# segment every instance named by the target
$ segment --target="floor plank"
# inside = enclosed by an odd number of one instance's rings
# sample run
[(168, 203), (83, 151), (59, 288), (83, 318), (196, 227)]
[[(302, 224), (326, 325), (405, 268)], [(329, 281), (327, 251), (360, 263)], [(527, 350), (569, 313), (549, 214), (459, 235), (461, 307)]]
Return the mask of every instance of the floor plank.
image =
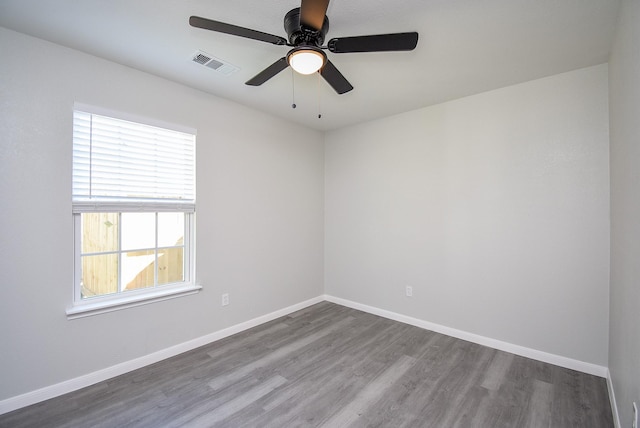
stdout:
[(92, 386), (0, 416), (0, 427), (328, 427), (521, 427), (530, 428), (571, 427), (614, 427), (605, 380), (600, 378), (521, 357), (327, 302), (323, 302), (297, 312), (194, 350)]

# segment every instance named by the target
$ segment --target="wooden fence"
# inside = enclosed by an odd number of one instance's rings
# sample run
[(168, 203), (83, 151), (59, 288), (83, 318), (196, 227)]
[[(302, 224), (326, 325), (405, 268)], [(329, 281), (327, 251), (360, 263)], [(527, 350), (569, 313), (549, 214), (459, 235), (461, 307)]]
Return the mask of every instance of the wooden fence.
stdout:
[[(82, 298), (115, 293), (118, 289), (118, 273), (119, 253), (82, 256)], [(119, 217), (118, 213), (91, 213), (82, 215), (82, 254), (114, 251), (118, 251), (118, 237)], [(185, 278), (183, 272), (184, 258), (183, 238), (179, 238), (174, 247), (157, 249), (157, 284), (161, 285), (181, 281)], [(155, 252), (151, 251), (123, 252), (123, 258), (139, 257), (143, 264), (133, 263), (137, 268), (134, 277), (121, 287), (125, 290), (130, 290), (154, 286), (156, 273)], [(122, 261), (128, 263), (134, 259)]]

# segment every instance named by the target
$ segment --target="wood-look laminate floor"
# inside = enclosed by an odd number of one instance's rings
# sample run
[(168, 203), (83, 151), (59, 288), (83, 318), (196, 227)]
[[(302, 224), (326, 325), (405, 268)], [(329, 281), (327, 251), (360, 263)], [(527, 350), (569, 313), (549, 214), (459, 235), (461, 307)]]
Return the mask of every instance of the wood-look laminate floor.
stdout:
[(236, 335), (90, 387), (0, 416), (0, 427), (388, 427), (553, 427), (591, 427), (604, 428), (613, 426), (606, 383), (604, 379), (506, 353), (327, 302), (323, 302)]

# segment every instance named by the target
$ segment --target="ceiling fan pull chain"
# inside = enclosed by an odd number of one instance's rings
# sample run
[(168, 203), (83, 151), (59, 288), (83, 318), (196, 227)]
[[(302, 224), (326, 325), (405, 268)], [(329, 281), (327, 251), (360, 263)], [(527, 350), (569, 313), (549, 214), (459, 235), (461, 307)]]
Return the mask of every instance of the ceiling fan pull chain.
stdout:
[(317, 80), (317, 86), (318, 106), (318, 119), (322, 119), (321, 108), (321, 76), (320, 72), (317, 72), (318, 79)]
[(297, 107), (295, 101), (295, 74), (293, 69), (291, 67), (292, 85), (292, 108), (294, 109)]

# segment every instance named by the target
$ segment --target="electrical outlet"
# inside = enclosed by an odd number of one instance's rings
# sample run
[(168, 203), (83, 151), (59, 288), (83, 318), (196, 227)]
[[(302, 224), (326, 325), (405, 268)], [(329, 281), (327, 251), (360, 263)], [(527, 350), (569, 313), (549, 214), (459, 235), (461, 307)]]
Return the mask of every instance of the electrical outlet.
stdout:
[(221, 302), (222, 306), (226, 306), (229, 305), (229, 294), (227, 293), (223, 293), (225, 294), (222, 294)]
[(632, 427), (634, 428), (640, 428), (640, 427), (638, 427), (638, 408), (636, 402), (633, 402), (633, 418)]
[(407, 297), (412, 297), (413, 291), (411, 286), (406, 286), (405, 292)]

